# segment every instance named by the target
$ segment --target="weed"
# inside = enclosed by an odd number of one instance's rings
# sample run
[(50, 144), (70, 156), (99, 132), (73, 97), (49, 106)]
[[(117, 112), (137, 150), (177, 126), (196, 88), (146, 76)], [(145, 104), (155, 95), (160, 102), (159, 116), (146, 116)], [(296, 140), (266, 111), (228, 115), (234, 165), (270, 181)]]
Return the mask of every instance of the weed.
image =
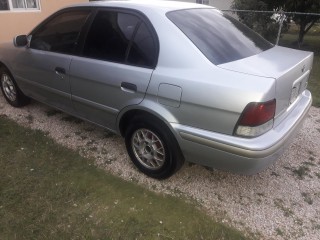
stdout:
[(50, 109), (52, 110), (45, 111), (45, 112), (48, 117), (54, 116), (61, 113), (61, 111), (54, 109)]
[(314, 160), (315, 162), (315, 157), (311, 156), (310, 155), (309, 160), (313, 162)]
[(31, 124), (33, 122), (34, 118), (31, 114), (29, 114), (26, 116), (26, 120), (27, 119), (29, 124)]
[(310, 171), (309, 167), (305, 166), (301, 166), (297, 169), (292, 169), (292, 172), (297, 175), (300, 180), (304, 179), (305, 175), (306, 177)]
[(103, 138), (107, 138), (105, 139), (110, 138), (115, 136), (115, 133), (112, 132), (107, 130), (104, 130)]
[(294, 222), (298, 225), (301, 226), (303, 225), (303, 220), (300, 218), (295, 218)]
[(72, 116), (66, 116), (61, 118), (62, 121), (71, 122), (76, 124), (80, 124), (84, 121), (80, 119)]
[(91, 127), (86, 127), (88, 128), (84, 128), (84, 131), (89, 132), (93, 132), (95, 129)]
[(320, 230), (320, 224), (315, 224), (313, 227), (314, 230)]
[[(302, 162), (302, 164), (312, 166), (316, 166), (316, 164), (312, 162)], [(311, 161), (313, 161), (312, 159)], [(311, 158), (312, 158), (312, 157), (311, 156)], [(310, 161), (310, 158), (309, 159)], [(313, 159), (314, 159), (314, 158), (313, 157)]]
[(90, 147), (89, 150), (95, 152), (99, 149), (98, 148), (94, 146), (92, 147)]
[(220, 194), (216, 194), (217, 197), (219, 201), (223, 202), (224, 201), (221, 195)]
[(301, 194), (305, 202), (309, 204), (310, 205), (314, 204), (313, 203), (313, 201), (309, 193), (303, 192)]
[(292, 216), (294, 213), (291, 209), (285, 206), (283, 200), (281, 199), (275, 199), (274, 202), (275, 206), (281, 210), (282, 211), (283, 211), (284, 216), (287, 217)]
[(284, 236), (284, 232), (279, 228), (276, 228), (275, 230), (277, 235), (280, 236)]
[(109, 158), (111, 159), (106, 159), (105, 158), (104, 163), (109, 165), (110, 164), (111, 164), (115, 161), (117, 160), (114, 158)]
[(95, 144), (97, 142), (95, 140), (91, 140), (87, 142), (86, 145), (89, 146)]
[(308, 153), (311, 155), (314, 155), (313, 151), (309, 150), (308, 149)]

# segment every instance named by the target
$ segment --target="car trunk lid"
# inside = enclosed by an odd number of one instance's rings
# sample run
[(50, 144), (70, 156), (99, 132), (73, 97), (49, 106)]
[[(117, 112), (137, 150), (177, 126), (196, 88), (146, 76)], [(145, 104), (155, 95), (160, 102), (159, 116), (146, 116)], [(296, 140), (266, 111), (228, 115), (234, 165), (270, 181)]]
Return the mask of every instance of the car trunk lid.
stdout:
[(313, 58), (313, 53), (309, 52), (286, 48), (285, 47), (275, 46), (275, 47), (256, 55), (236, 61), (218, 65), (218, 67), (229, 70), (246, 74), (272, 78), (276, 79), (276, 99), (277, 103), (276, 110), (276, 117), (280, 115), (289, 108), (306, 88), (310, 73), (312, 68)]

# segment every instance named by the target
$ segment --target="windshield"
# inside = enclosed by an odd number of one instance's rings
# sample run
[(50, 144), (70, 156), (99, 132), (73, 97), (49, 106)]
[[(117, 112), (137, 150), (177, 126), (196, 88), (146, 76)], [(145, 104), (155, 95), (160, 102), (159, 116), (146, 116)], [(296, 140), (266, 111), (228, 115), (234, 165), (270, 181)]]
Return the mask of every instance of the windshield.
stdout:
[(237, 60), (258, 54), (273, 47), (273, 45), (262, 37), (235, 19), (215, 9), (189, 9), (185, 10), (180, 10), (167, 13), (167, 17), (190, 39), (211, 62), (217, 65)]

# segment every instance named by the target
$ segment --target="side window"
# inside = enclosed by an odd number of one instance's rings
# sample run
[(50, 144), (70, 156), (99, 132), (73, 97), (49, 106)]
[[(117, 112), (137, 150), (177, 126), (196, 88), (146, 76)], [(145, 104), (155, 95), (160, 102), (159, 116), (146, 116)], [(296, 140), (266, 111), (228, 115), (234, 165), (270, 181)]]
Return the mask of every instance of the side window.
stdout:
[(31, 42), (30, 47), (34, 49), (70, 54), (74, 52), (81, 30), (87, 19), (90, 11), (84, 11), (78, 11), (68, 12), (62, 13), (52, 19), (48, 22), (43, 25), (32, 34), (32, 38)]
[(142, 66), (146, 67), (150, 67), (154, 66), (156, 59), (156, 47), (153, 36), (152, 35), (148, 29), (145, 23), (142, 23), (136, 33), (128, 56), (127, 62), (134, 65)]
[(122, 63), (126, 61), (127, 52), (131, 39), (139, 22), (140, 22), (139, 18), (133, 15), (124, 13), (120, 13), (111, 11), (100, 11), (96, 16), (92, 24), (90, 29), (84, 46), (83, 53), (84, 56), (97, 59)]

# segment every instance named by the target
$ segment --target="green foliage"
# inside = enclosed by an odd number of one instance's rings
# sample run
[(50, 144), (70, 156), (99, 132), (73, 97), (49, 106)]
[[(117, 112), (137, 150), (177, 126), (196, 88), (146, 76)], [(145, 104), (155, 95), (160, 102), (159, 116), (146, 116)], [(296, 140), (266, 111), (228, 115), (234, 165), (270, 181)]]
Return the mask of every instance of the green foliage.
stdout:
[[(284, 9), (287, 11), (293, 12), (312, 13), (320, 13), (320, 1), (318, 0), (303, 0), (305, 1), (297, 0), (288, 0), (284, 5)], [(320, 18), (319, 16), (311, 15), (294, 15), (292, 19), (300, 26), (300, 28), (297, 42), (299, 47), (300, 47), (303, 42), (305, 34), (309, 31), (312, 27)]]
[[(265, 13), (243, 12), (237, 12), (240, 21), (261, 35), (268, 40), (274, 43), (278, 33), (279, 25), (275, 20), (271, 19), (270, 13)], [(274, 9), (272, 7), (270, 10), (270, 4), (266, 1), (258, 0), (260, 1), (252, 0), (234, 0), (232, 7), (233, 9), (242, 10), (246, 10), (269, 11)]]
[[(315, 13), (320, 13), (320, 0), (278, 0), (280, 1), (272, 0), (234, 0), (232, 7), (233, 9), (244, 10), (274, 11), (276, 9), (282, 9), (287, 12)], [(256, 31), (269, 40), (274, 39), (277, 33), (278, 25), (275, 21), (270, 21), (270, 15), (258, 13), (238, 13), (239, 19), (244, 23)], [(287, 19), (292, 19), (300, 26), (299, 35), (297, 41), (299, 47), (302, 43), (305, 35), (311, 28), (320, 18), (319, 16), (311, 15), (299, 15), (297, 14)], [(285, 31), (287, 25), (285, 25)]]
[(283, 4), (285, 10), (291, 12), (297, 12), (316, 13), (320, 13), (320, 1), (316, 0), (303, 0), (305, 1), (297, 0), (289, 0), (285, 1), (280, 1), (281, 4)]

